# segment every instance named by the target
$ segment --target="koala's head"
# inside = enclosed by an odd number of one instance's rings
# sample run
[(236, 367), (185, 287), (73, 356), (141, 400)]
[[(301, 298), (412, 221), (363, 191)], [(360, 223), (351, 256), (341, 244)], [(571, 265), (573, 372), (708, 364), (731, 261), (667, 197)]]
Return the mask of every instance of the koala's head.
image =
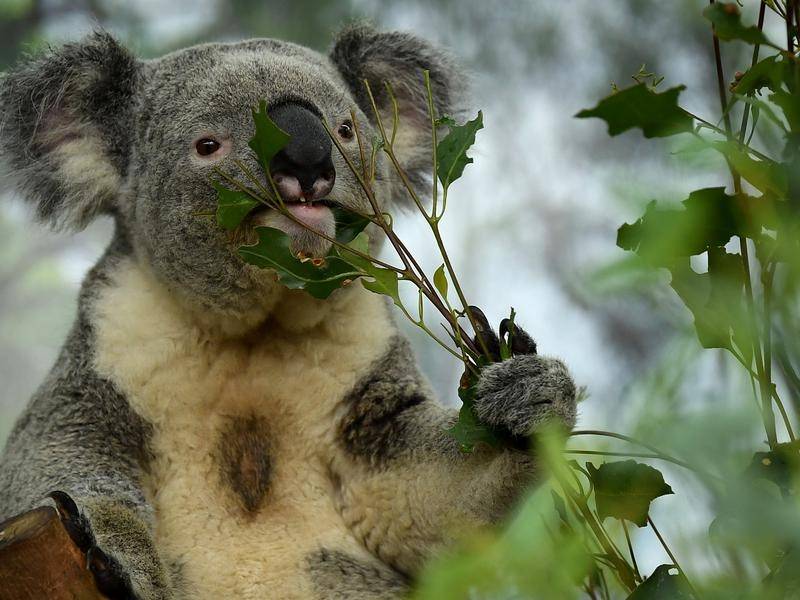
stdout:
[[(242, 178), (236, 160), (263, 178), (248, 142), (254, 133), (252, 109), (265, 100), (271, 118), (293, 137), (270, 168), (289, 209), (300, 219), (331, 235), (335, 227), (329, 205), (370, 210), (364, 193), (323, 126), (324, 119), (356, 165), (360, 163), (350, 110), (354, 110), (363, 139), (368, 146), (376, 132), (375, 118), (363, 81), (368, 80), (384, 122), (391, 128), (392, 101), (383, 84), (388, 80), (394, 89), (400, 121), (394, 150), (413, 184), (424, 189), (430, 178), (430, 129), (423, 71), (429, 69), (437, 112), (451, 114), (460, 98), (459, 79), (446, 55), (411, 34), (378, 32), (363, 25), (340, 32), (328, 56), (287, 42), (264, 39), (191, 47), (154, 60), (140, 61), (105, 33), (96, 33), (80, 43), (69, 44), (23, 62), (0, 81), (0, 145), (7, 167), (40, 219), (62, 228), (81, 229), (100, 213), (114, 216), (119, 234), (127, 239), (136, 258), (176, 293), (203, 309), (234, 317), (273, 304), (278, 293), (272, 274), (244, 264), (235, 251), (255, 225), (270, 225), (288, 232), (296, 250), (321, 256), (329, 244), (275, 211), (259, 210), (233, 236), (218, 227), (213, 216), (218, 199), (210, 183), (215, 167)], [(380, 155), (375, 186), (379, 201), (388, 211), (405, 195), (393, 170)]]

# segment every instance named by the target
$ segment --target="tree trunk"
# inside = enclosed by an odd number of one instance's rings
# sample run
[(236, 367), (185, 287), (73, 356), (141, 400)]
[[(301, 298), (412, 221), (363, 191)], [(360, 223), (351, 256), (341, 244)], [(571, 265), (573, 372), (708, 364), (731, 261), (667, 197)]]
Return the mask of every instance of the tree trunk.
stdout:
[(74, 544), (62, 525), (57, 512), (51, 507), (40, 507), (0, 523), (0, 600), (100, 600), (104, 597), (97, 591), (91, 574), (86, 567), (86, 558)]

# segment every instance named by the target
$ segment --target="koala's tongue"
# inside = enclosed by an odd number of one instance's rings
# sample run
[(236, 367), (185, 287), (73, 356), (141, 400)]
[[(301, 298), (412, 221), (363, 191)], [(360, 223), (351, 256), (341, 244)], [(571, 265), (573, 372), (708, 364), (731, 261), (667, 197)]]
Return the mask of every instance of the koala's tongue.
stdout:
[(330, 209), (326, 206), (322, 204), (300, 203), (287, 203), (286, 208), (292, 215), (310, 227), (319, 231), (327, 232), (329, 223), (333, 220), (333, 215)]
[(334, 216), (330, 208), (322, 204), (298, 203), (286, 203), (286, 208), (292, 218), (275, 210), (265, 210), (256, 212), (253, 216), (253, 226), (263, 226), (276, 228), (286, 233), (290, 237), (293, 251), (311, 257), (322, 257), (329, 251), (331, 244), (327, 239), (313, 233), (309, 229), (320, 232), (328, 237), (334, 237), (336, 225)]

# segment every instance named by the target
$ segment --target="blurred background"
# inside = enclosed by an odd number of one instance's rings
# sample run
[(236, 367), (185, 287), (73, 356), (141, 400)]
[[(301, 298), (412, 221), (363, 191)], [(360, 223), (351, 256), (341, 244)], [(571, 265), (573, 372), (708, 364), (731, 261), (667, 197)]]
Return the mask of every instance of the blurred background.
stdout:
[[(708, 27), (698, 13), (708, 4), (702, 0), (528, 1), (439, 0), (380, 2), (373, 0), (169, 0), (0, 0), (0, 71), (26, 52), (79, 37), (96, 27), (107, 28), (142, 57), (155, 57), (176, 48), (206, 41), (264, 37), (285, 38), (324, 51), (342, 22), (367, 18), (383, 28), (408, 30), (451, 49), (471, 79), (471, 113), (483, 109), (485, 125), (472, 152), (475, 161), (452, 189), (445, 238), (469, 299), (497, 323), (514, 306), (521, 324), (537, 339), (541, 353), (561, 356), (589, 395), (580, 408), (580, 428), (643, 432), (655, 439), (661, 414), (674, 424), (696, 425), (727, 402), (753, 410), (748, 401), (719, 391), (729, 366), (716, 351), (701, 352), (686, 312), (660, 275), (638, 269), (615, 244), (617, 226), (638, 219), (647, 200), (678, 201), (696, 186), (728, 185), (724, 169), (705, 171), (663, 142), (644, 141), (637, 132), (609, 140), (602, 122), (574, 119), (574, 114), (611, 92), (612, 83), (626, 87), (642, 66), (665, 77), (663, 88), (686, 82), (682, 103), (699, 116), (719, 115)], [(30, 210), (0, 181), (0, 443), (34, 389), (46, 374), (72, 321), (80, 280), (110, 238), (110, 222), (96, 222), (79, 235), (56, 234), (32, 223)], [(422, 336), (410, 331), (421, 363), (443, 398), (454, 403), (459, 364)], [(422, 222), (410, 214), (399, 220), (400, 235), (436, 268)], [(726, 73), (747, 68), (743, 48), (725, 47)], [(691, 496), (662, 501), (655, 510), (677, 516)], [(758, 440), (758, 417), (748, 414), (741, 436)], [(675, 536), (693, 525), (673, 518), (667, 531)], [(682, 475), (665, 470), (671, 483)]]

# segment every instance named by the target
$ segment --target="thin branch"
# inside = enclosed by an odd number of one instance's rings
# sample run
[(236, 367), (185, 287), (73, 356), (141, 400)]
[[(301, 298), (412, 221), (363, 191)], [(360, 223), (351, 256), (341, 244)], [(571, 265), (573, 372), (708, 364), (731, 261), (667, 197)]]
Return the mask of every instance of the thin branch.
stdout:
[[(751, 333), (757, 339), (753, 339), (753, 347), (761, 394), (762, 418), (769, 446), (772, 450), (777, 443), (777, 437), (774, 414), (772, 410), (771, 393), (771, 386), (766, 378), (760, 342), (758, 340), (758, 330), (754, 296), (751, 278), (751, 273), (748, 246), (746, 238), (740, 235), (739, 239), (744, 275), (745, 294)], [(712, 39), (714, 52), (718, 92), (724, 120), (726, 137), (729, 141), (733, 140), (731, 121), (728, 111), (727, 95), (719, 39), (712, 24)], [(740, 175), (727, 158), (726, 159), (733, 181), (734, 191), (737, 196), (742, 193), (741, 180)], [(709, 0), (712, 5), (716, 2)]]
[(680, 565), (659, 531), (656, 527), (651, 517), (648, 516), (648, 523), (656, 535), (659, 541), (675, 567), (680, 571), (692, 592), (692, 594), (696, 599), (698, 596), (696, 590), (689, 580), (684, 569)]
[(638, 580), (642, 582), (642, 577), (640, 572), (638, 566), (630, 537), (627, 524), (625, 519), (620, 519), (623, 529), (633, 567)]

